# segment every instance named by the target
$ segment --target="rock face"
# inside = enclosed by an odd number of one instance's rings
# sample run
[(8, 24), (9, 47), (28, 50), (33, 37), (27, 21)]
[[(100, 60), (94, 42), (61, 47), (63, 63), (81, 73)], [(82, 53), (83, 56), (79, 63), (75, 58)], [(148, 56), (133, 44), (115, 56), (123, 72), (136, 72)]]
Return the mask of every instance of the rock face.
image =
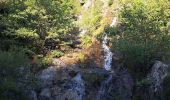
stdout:
[(134, 85), (133, 80), (131, 76), (128, 72), (127, 70), (123, 69), (119, 69), (118, 71), (118, 69), (114, 71), (116, 73), (112, 73), (114, 74), (109, 75), (104, 84), (101, 85), (105, 85), (105, 89), (101, 89), (104, 90), (103, 93), (104, 94), (99, 94), (103, 96), (99, 96), (101, 97), (96, 100), (132, 100), (132, 96), (133, 86)]
[[(85, 95), (85, 84), (80, 73), (75, 73), (75, 76), (68, 76), (69, 72), (65, 69), (58, 71), (60, 70), (56, 68), (58, 67), (52, 66), (52, 67), (48, 67), (48, 68), (43, 70), (39, 73), (38, 74), (37, 78), (39, 82), (40, 88), (36, 91), (37, 92), (33, 91), (29, 93), (33, 95), (28, 95), (28, 99), (31, 100), (83, 100), (83, 99)], [(60, 77), (62, 78), (59, 78)], [(65, 78), (66, 77), (68, 78)]]
[(153, 84), (150, 86), (152, 87), (150, 87), (153, 92), (157, 92), (161, 90), (161, 85), (165, 77), (167, 76), (168, 72), (168, 65), (165, 64), (159, 61), (157, 61), (153, 66), (151, 70), (151, 72), (148, 78), (152, 81)]
[(163, 63), (164, 62), (156, 61), (152, 68), (151, 67), (151, 72), (149, 73), (147, 78), (142, 81), (138, 87), (137, 85), (137, 92), (136, 90), (137, 96), (134, 98), (137, 98), (141, 100), (165, 100), (163, 96), (164, 89), (163, 88), (162, 84), (164, 84), (164, 80), (167, 75), (168, 75), (169, 71), (169, 66)]
[(48, 68), (43, 70), (43, 71), (39, 73), (38, 78), (39, 82), (41, 83), (41, 87), (50, 87), (50, 86), (54, 84), (52, 83), (56, 80), (57, 72), (57, 71), (55, 67), (50, 67)]
[[(123, 64), (123, 55), (118, 52), (113, 53), (112, 58), (112, 62), (109, 64), (111, 65), (110, 70), (103, 69), (103, 60), (104, 62), (103, 52), (100, 48), (102, 48), (100, 43), (96, 43), (87, 51), (89, 52), (84, 54), (89, 55), (85, 61), (84, 65), (89, 67), (83, 68), (85, 67), (80, 67), (83, 62), (68, 65), (62, 60), (54, 59), (54, 66), (49, 67), (39, 72), (36, 76), (39, 84), (37, 89), (29, 87), (27, 92), (28, 100), (168, 100), (169, 96), (170, 86), (169, 88), (170, 77), (168, 77), (169, 70), (169, 66), (160, 61), (156, 61), (147, 77), (140, 82), (134, 87), (134, 81), (132, 77), (128, 71)], [(22, 80), (30, 80), (27, 73)], [(27, 85), (22, 85), (25, 86)]]
[(62, 85), (62, 87), (59, 93), (55, 96), (55, 100), (83, 100), (83, 98), (85, 95), (85, 85), (83, 80), (82, 79), (80, 74), (78, 73), (74, 78)]

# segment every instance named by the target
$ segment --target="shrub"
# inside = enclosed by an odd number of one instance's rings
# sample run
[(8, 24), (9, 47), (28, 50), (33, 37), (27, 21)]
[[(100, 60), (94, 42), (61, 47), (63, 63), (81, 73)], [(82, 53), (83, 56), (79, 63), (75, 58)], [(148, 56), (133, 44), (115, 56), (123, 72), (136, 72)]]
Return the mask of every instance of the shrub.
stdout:
[(60, 57), (64, 55), (64, 53), (58, 50), (53, 50), (50, 55), (54, 58), (55, 57), (59, 58)]
[(83, 48), (84, 47), (89, 47), (92, 43), (92, 38), (88, 35), (83, 36), (81, 39)]

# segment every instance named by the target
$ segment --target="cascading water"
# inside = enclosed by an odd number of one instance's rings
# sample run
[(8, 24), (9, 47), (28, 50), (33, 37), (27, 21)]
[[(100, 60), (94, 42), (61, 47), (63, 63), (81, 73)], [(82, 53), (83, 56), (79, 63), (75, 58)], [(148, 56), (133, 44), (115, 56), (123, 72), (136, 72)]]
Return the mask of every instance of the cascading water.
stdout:
[(111, 70), (112, 56), (113, 55), (108, 46), (107, 45), (107, 35), (105, 35), (103, 39), (102, 48), (103, 46), (104, 52), (104, 68), (107, 70)]
[[(110, 82), (111, 83), (113, 75), (112, 73), (114, 73), (114, 69), (111, 69), (112, 63), (112, 59), (113, 53), (112, 53), (107, 45), (108, 39), (107, 34), (104, 34), (103, 39), (102, 45), (104, 52), (104, 68), (107, 70), (113, 72), (111, 73), (110, 73), (106, 80), (104, 80), (101, 84), (101, 86), (99, 90), (97, 95), (97, 99), (95, 100), (105, 100), (107, 95), (107, 93), (106, 92), (109, 87)], [(111, 22), (110, 27), (112, 27), (116, 25), (116, 19), (114, 16), (112, 23)]]

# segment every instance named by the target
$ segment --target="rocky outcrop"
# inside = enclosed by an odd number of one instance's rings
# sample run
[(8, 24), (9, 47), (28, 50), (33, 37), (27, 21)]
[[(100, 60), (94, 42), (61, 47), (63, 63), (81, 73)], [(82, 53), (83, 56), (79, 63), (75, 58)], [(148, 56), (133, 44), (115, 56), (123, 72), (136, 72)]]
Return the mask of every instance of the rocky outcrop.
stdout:
[(75, 77), (63, 84), (60, 90), (55, 97), (55, 100), (83, 100), (83, 99), (85, 95), (85, 85), (83, 80), (82, 79), (80, 74), (78, 73)]
[(164, 63), (160, 61), (156, 61), (152, 68), (151, 67), (151, 72), (149, 73), (147, 78), (142, 80), (142, 81), (138, 83), (136, 89), (137, 87), (136, 92), (137, 94), (133, 97), (136, 98), (137, 98), (141, 100), (165, 100), (164, 96), (163, 96), (164, 94), (164, 90), (166, 90), (162, 88), (166, 88), (161, 85), (164, 84), (164, 80), (165, 78), (168, 74), (170, 70), (169, 71), (169, 66)]
[(148, 77), (152, 82), (151, 87), (150, 87), (152, 91), (153, 92), (157, 92), (161, 90), (161, 85), (165, 77), (167, 76), (168, 72), (168, 68), (169, 66), (159, 61), (156, 61), (151, 70), (151, 72), (149, 76)]
[[(122, 100), (131, 100), (133, 85), (133, 81), (130, 75), (126, 69), (122, 67), (118, 66), (119, 67), (112, 67), (115, 69), (113, 73), (102, 68), (80, 68), (76, 67), (68, 68), (63, 68), (55, 66), (51, 66), (41, 71), (36, 75), (38, 83), (38, 88), (29, 88), (26, 94), (28, 98), (28, 100), (117, 100), (115, 99)], [(99, 93), (101, 89), (105, 93)], [(112, 76), (111, 77), (111, 78), (108, 77)], [(100, 97), (97, 96), (101, 95), (100, 96)]]
[[(105, 79), (104, 83), (102, 83), (101, 87), (105, 87), (106, 88), (102, 89), (103, 93), (99, 95), (103, 95), (99, 97), (101, 98), (96, 99), (99, 100), (132, 100), (132, 96), (133, 88), (134, 85), (133, 80), (131, 76), (126, 69), (119, 69), (118, 71), (118, 69), (113, 72), (115, 73), (110, 74), (106, 80)], [(106, 85), (107, 86), (102, 86), (102, 85)]]
[(49, 87), (53, 85), (54, 81), (58, 80), (56, 79), (57, 77), (57, 69), (54, 67), (50, 67), (48, 68), (43, 70), (39, 73), (38, 78), (38, 79), (40, 83), (41, 87)]
[(27, 96), (29, 100), (83, 100), (83, 99), (85, 95), (85, 84), (81, 74), (75, 72), (73, 76), (73, 74), (71, 75), (69, 70), (65, 69), (63, 69), (61, 70), (54, 66), (52, 66), (45, 69), (38, 73), (37, 78), (39, 84), (39, 88), (36, 90), (32, 90), (28, 91)]

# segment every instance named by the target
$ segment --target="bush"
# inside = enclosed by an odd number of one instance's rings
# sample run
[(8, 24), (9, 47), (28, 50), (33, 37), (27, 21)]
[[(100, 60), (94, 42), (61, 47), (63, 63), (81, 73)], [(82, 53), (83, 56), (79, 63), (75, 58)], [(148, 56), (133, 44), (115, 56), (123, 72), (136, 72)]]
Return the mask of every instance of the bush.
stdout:
[(64, 53), (58, 50), (53, 50), (50, 55), (54, 58), (55, 57), (59, 58), (60, 57), (64, 55)]
[(88, 35), (83, 36), (81, 39), (83, 48), (84, 47), (89, 47), (92, 43), (92, 38)]

